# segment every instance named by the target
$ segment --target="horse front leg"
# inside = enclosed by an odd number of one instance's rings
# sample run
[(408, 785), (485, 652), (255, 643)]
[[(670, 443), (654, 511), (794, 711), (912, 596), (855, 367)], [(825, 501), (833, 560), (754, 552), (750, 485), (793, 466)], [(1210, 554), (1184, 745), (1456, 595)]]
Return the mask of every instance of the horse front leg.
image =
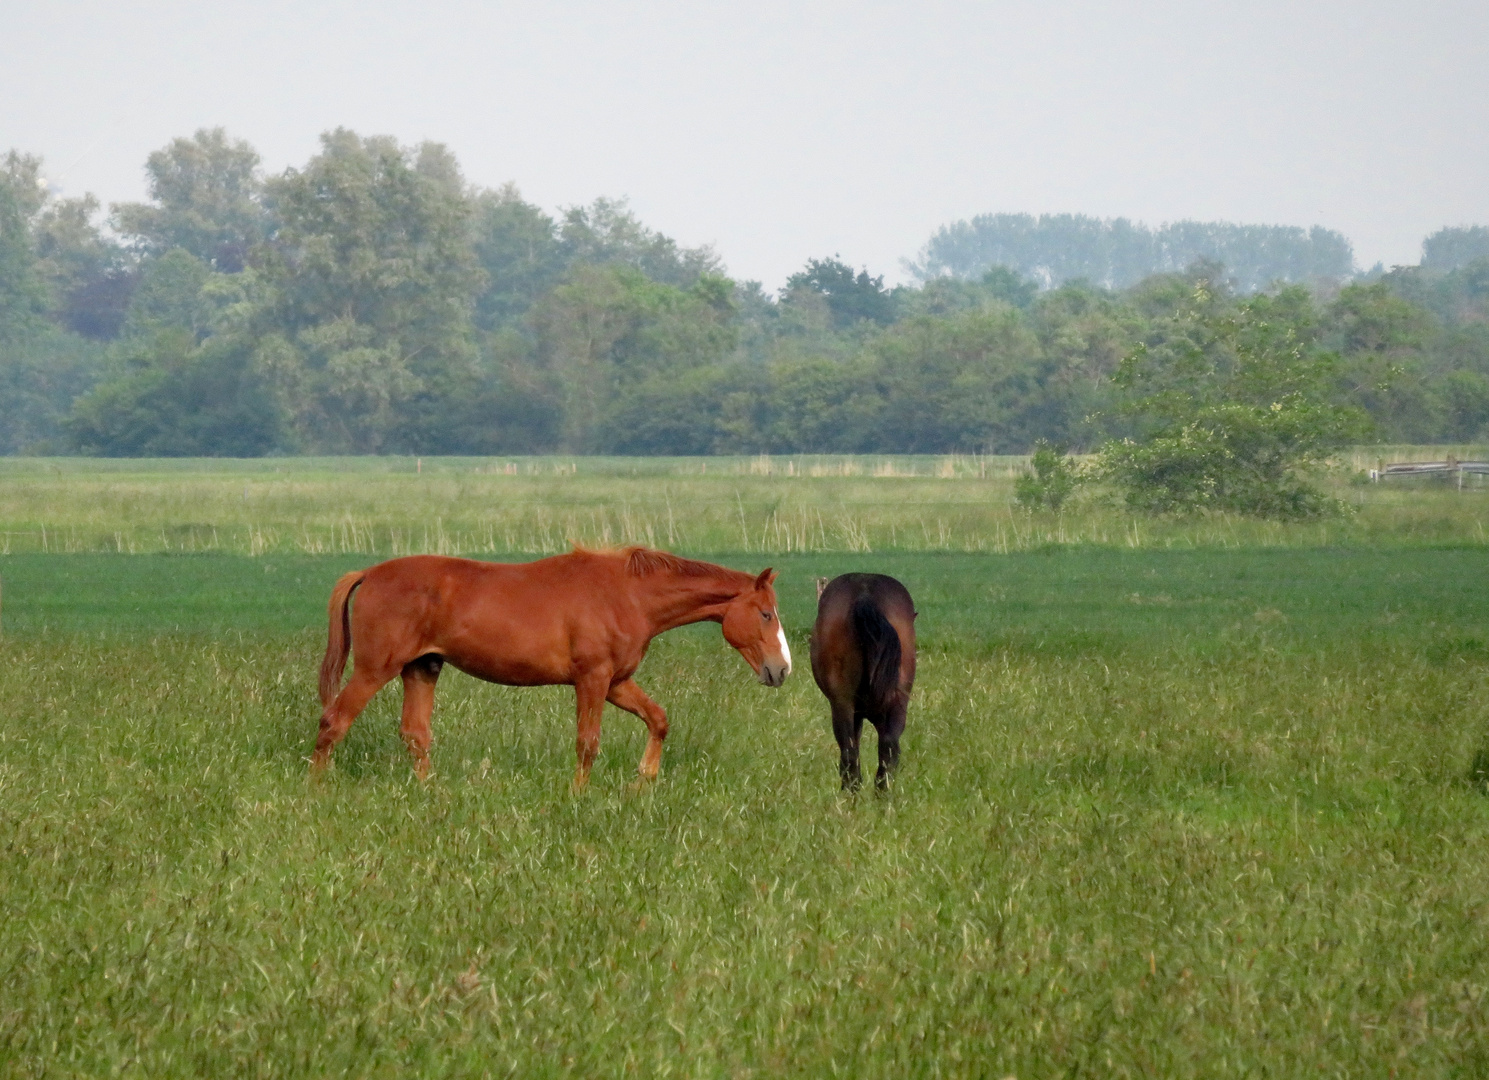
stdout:
[(598, 751), (603, 709), (610, 686), (610, 672), (606, 670), (585, 673), (575, 680), (577, 720), (576, 752), (577, 760), (573, 789), (576, 793), (587, 787), (593, 763)]
[(640, 717), (646, 723), (648, 731), (648, 743), (638, 768), (638, 774), (642, 780), (655, 780), (658, 774), (663, 747), (669, 728), (666, 712), (654, 701), (630, 678), (612, 685), (607, 700), (618, 707)]

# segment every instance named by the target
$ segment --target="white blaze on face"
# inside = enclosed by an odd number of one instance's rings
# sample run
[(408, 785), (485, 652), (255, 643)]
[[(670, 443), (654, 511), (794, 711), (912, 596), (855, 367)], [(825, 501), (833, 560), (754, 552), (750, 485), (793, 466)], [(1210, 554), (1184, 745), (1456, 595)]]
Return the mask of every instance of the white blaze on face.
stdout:
[(785, 674), (790, 675), (792, 664), (791, 654), (785, 634), (777, 613), (776, 619), (777, 633), (781, 654), (785, 663)]

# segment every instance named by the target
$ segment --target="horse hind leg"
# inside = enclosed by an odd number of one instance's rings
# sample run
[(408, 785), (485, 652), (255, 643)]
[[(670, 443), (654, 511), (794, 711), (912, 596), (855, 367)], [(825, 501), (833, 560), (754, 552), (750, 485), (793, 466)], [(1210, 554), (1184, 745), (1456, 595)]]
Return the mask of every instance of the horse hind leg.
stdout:
[(832, 704), (832, 719), (834, 734), (840, 749), (840, 778), (842, 791), (855, 791), (861, 786), (861, 774), (859, 762), (859, 746), (863, 717), (851, 704), (843, 705), (834, 700)]
[(401, 671), (404, 691), (400, 732), (411, 756), (415, 773), (419, 780), (425, 779), (430, 768), (429, 751), (432, 739), (430, 725), (436, 684), (444, 663), (441, 657), (428, 655), (406, 664)]
[(907, 709), (905, 703), (897, 703), (882, 720), (875, 718), (874, 723), (879, 736), (878, 743), (878, 753), (879, 761), (875, 779), (876, 789), (886, 792), (898, 766), (900, 755), (900, 739), (905, 726)]
[(375, 694), (388, 680), (390, 676), (373, 673), (358, 666), (351, 678), (323, 712), (320, 720), (319, 731), (311, 761), (312, 771), (321, 771), (328, 765), (332, 751), (344, 737), (354, 721)]

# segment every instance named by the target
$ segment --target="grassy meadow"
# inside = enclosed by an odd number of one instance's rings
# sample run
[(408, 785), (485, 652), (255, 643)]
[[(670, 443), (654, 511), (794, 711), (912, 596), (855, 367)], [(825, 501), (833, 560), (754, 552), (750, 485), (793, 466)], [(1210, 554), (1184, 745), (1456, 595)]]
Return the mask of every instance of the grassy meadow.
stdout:
[[(1323, 524), (1140, 520), (1093, 501), (1061, 515), (1028, 515), (1009, 505), (1014, 459), (404, 460), (209, 462), (0, 461), (0, 1076), (498, 1076), (1486, 1076), (1489, 1062), (1489, 490), (1350, 483), (1370, 451), (1333, 482), (1357, 512)], [(572, 691), (491, 687), (449, 670), (439, 683), (431, 780), (415, 782), (397, 736), (397, 687), (375, 699), (320, 782), (307, 780), (327, 591), (341, 571), (408, 549), (520, 558), (564, 548), (568, 542), (648, 541), (750, 570), (773, 564), (798, 669), (780, 691), (762, 688), (710, 624), (659, 638), (637, 678), (672, 716), (661, 781), (638, 791), (630, 784), (645, 738), (640, 721), (610, 709), (591, 790), (574, 798)], [(826, 708), (804, 664), (817, 576), (865, 568), (896, 574), (918, 600), (921, 661), (898, 786), (890, 796), (840, 794)]]
[[(1330, 482), (1335, 494), (1356, 512), (1320, 523), (1280, 524), (1224, 516), (1181, 522), (1136, 518), (1100, 498), (1080, 498), (1068, 513), (1028, 515), (1012, 504), (1013, 478), (1027, 466), (1025, 458), (976, 456), (669, 458), (376, 458), (221, 460), (0, 459), (0, 553), (118, 553), (351, 554), (380, 558), (419, 552), (496, 556), (558, 553), (577, 541), (596, 546), (641, 542), (680, 551), (759, 553), (950, 551), (1003, 554), (1057, 544), (1145, 547), (1233, 547), (1347, 543), (1488, 543), (1486, 502), (1419, 479), (1370, 485), (1357, 482), (1377, 461), (1489, 457), (1489, 447), (1377, 448), (1344, 456)], [(1485, 477), (1473, 476), (1465, 494), (1489, 492)]]

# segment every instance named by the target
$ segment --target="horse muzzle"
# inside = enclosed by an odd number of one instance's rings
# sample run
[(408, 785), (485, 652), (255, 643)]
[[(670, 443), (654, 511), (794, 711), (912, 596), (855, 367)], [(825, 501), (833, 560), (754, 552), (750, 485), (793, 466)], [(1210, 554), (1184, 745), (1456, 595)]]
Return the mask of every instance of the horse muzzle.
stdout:
[(783, 662), (777, 663), (765, 662), (760, 665), (758, 676), (761, 683), (767, 686), (775, 688), (779, 687), (783, 684), (791, 669), (789, 662)]

